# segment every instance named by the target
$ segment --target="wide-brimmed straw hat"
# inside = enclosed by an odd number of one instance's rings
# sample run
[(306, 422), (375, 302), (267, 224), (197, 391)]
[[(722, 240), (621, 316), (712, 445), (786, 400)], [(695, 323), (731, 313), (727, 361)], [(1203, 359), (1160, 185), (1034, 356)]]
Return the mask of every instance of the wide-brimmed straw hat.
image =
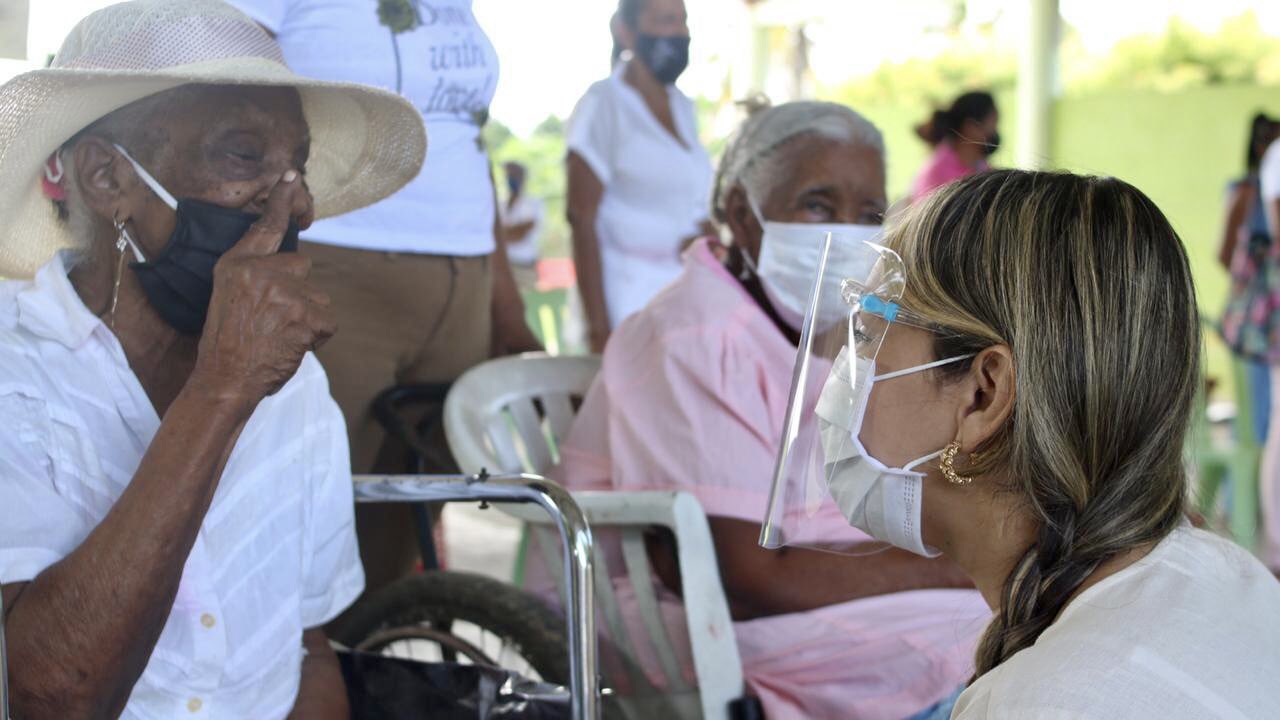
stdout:
[(401, 188), (421, 170), (428, 140), (421, 115), (412, 105), (394, 93), (360, 85), (319, 81), (290, 72), (276, 42), (247, 16), (218, 0), (136, 0), (104, 8), (83, 20), (71, 31), (50, 67), (23, 74), (0, 87), (0, 276), (26, 277), (73, 240), (40, 182), (48, 157), (75, 134), (103, 116), (142, 98), (187, 84), (285, 86), (298, 89), (313, 140), (306, 178), (314, 196), (317, 218), (337, 215), (374, 203)]

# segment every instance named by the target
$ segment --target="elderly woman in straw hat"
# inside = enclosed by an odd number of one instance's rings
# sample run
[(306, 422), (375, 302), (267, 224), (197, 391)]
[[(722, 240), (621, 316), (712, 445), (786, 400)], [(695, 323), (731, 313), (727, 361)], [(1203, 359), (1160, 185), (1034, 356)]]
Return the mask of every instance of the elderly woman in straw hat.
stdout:
[(136, 0), (92, 14), (73, 30), (50, 68), (20, 76), (0, 89), (0, 275), (15, 279), (0, 283), (0, 560), (16, 717), (346, 717), (346, 698), (335, 658), (319, 628), (354, 599), (364, 586), (352, 525), (352, 499), (344, 424), (311, 351), (334, 332), (327, 298), (310, 287), (307, 260), (289, 251), (311, 220), (364, 206), (394, 192), (417, 173), (425, 156), (426, 135), (416, 110), (393, 95), (370, 89), (306, 80), (289, 73), (274, 42), (249, 19), (216, 0)]

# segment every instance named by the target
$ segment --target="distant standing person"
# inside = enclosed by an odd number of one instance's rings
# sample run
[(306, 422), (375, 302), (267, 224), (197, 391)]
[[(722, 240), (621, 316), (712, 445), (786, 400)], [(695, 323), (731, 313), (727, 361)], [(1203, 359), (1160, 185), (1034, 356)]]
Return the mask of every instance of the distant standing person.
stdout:
[(712, 178), (710, 159), (699, 141), (692, 101), (673, 85), (687, 65), (690, 39), (684, 0), (620, 0), (618, 38), (631, 56), (618, 64), (610, 78), (595, 83), (577, 105), (568, 125), (568, 218), (571, 227), (578, 280), (588, 324), (591, 350), (599, 353), (613, 328), (639, 309), (681, 272), (680, 250), (695, 238), (713, 232), (706, 214)]
[(911, 196), (913, 204), (940, 186), (975, 173), (990, 169), (988, 158), (999, 148), (1000, 140), (998, 129), (999, 113), (992, 94), (984, 91), (974, 91), (960, 95), (948, 109), (935, 111), (929, 120), (916, 128), (917, 134), (933, 148), (933, 153), (914, 181)]
[(1271, 235), (1268, 231), (1264, 204), (1261, 195), (1259, 171), (1262, 155), (1280, 130), (1280, 124), (1260, 112), (1252, 119), (1246, 151), (1246, 174), (1229, 184), (1226, 220), (1218, 259), (1231, 275), (1231, 288), (1221, 327), (1224, 339), (1233, 351), (1242, 357), (1246, 366), (1255, 435), (1259, 444), (1266, 443), (1271, 409), (1269, 363), (1280, 360), (1280, 315), (1274, 312), (1273, 294), (1280, 289), (1280, 269), (1275, 266), (1276, 255)]
[(500, 205), (500, 222), (499, 238), (504, 245), (518, 286), (523, 292), (535, 289), (537, 277), (536, 265), (539, 255), (538, 243), (544, 219), (544, 206), (542, 200), (529, 194), (527, 180), (527, 168), (519, 162), (508, 162), (503, 165), (508, 191), (506, 202)]
[[(1271, 571), (1280, 575), (1280, 422), (1270, 422), (1263, 457), (1260, 481), (1262, 512), (1264, 523), (1264, 539), (1261, 558)], [(1259, 184), (1266, 224), (1271, 238), (1280, 238), (1280, 139), (1272, 141), (1263, 156), (1259, 169)], [(1280, 356), (1271, 360), (1270, 368), (1271, 404), (1273, 410), (1280, 407)], [(1277, 257), (1273, 248), (1272, 261)]]

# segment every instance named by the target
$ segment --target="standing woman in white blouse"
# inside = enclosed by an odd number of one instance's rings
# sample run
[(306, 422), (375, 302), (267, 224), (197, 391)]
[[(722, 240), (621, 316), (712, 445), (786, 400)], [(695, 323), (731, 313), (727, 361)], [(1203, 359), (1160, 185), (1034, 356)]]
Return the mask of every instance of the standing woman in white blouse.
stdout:
[(687, 65), (690, 39), (684, 0), (620, 0), (618, 38), (631, 57), (616, 66), (611, 77), (594, 84), (576, 106), (568, 127), (568, 211), (579, 283), (588, 323), (592, 351), (600, 352), (611, 330), (646, 303), (681, 272), (680, 251), (687, 241), (712, 232), (706, 215), (713, 171), (707, 153), (699, 143), (692, 101), (673, 85)]

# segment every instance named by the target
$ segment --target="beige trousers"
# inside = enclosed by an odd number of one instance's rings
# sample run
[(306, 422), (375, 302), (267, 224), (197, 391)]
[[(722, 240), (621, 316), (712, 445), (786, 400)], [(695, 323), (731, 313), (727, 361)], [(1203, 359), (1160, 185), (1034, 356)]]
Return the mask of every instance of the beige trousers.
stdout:
[[(450, 383), (466, 370), (488, 359), (491, 345), (492, 274), (489, 256), (461, 257), (364, 251), (303, 241), (301, 251), (313, 260), (312, 281), (331, 297), (339, 332), (316, 353), (328, 376), (332, 394), (347, 421), (353, 472), (403, 472), (403, 448), (394, 448), (371, 413), (371, 403), (383, 390), (400, 383)], [(368, 591), (375, 589), (410, 572), (418, 556), (410, 509), (404, 505), (362, 505), (357, 508), (356, 520)]]

